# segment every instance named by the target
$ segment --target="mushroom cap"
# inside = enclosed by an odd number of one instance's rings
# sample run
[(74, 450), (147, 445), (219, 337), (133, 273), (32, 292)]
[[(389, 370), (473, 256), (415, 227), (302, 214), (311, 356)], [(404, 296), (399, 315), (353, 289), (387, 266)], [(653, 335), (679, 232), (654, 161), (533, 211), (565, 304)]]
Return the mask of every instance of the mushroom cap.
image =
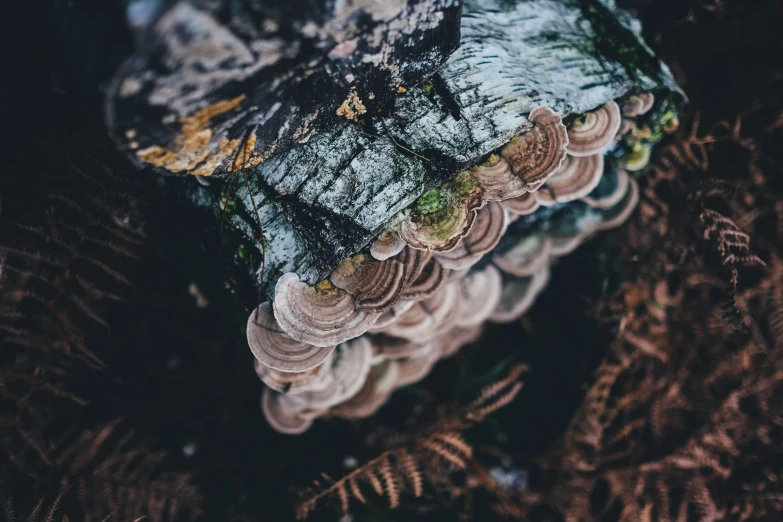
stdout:
[(372, 257), (380, 261), (383, 261), (395, 256), (404, 248), (406, 244), (396, 231), (386, 231), (378, 237), (378, 238), (370, 247), (370, 252)]
[(446, 327), (455, 321), (458, 311), (457, 304), (458, 300), (457, 289), (453, 282), (441, 288), (431, 297), (423, 301), (417, 302), (395, 322), (390, 325), (383, 331), (387, 334), (421, 343), (427, 342), (437, 336), (441, 327)]
[(273, 307), (275, 317), (280, 327), (294, 339), (317, 346), (329, 347), (359, 336), (368, 330), (378, 318), (379, 314), (357, 310), (353, 296), (330, 284), (320, 284), (318, 289), (301, 282), (295, 273), (286, 273), (277, 282)]
[(655, 102), (655, 97), (653, 93), (649, 92), (644, 92), (637, 95), (631, 95), (623, 101), (622, 115), (631, 118), (645, 114), (651, 110)]
[(344, 290), (354, 296), (356, 310), (380, 313), (390, 308), (397, 300), (402, 292), (405, 279), (405, 266), (400, 262), (390, 259), (383, 261), (378, 261), (362, 254), (342, 261), (329, 278), (335, 286)]
[(594, 234), (602, 218), (599, 212), (583, 205), (578, 212), (572, 212), (559, 216), (559, 218), (551, 222), (548, 232), (548, 236), (551, 242), (551, 252), (553, 256), (560, 257), (571, 253), (588, 238)]
[(262, 394), (261, 407), (265, 418), (272, 428), (281, 433), (286, 434), (300, 434), (308, 430), (312, 424), (312, 420), (302, 418), (295, 412), (288, 409), (280, 399), (282, 396), (266, 387)]
[(619, 107), (613, 100), (593, 111), (586, 113), (574, 123), (568, 133), (569, 142), (567, 149), (569, 154), (573, 156), (587, 156), (602, 153), (611, 145), (619, 130), (622, 119)]
[(498, 202), (490, 201), (485, 206), (478, 210), (473, 226), (468, 234), (462, 238), (452, 250), (447, 252), (441, 252), (433, 254), (443, 265), (449, 268), (461, 269), (476, 263), (483, 255), (493, 249), (499, 242), (506, 230), (507, 224), (506, 212)]
[(588, 195), (581, 199), (592, 208), (605, 209), (613, 207), (626, 195), (630, 179), (629, 175), (622, 169), (618, 168), (608, 169), (602, 177), (600, 182), (596, 188)]
[(513, 215), (528, 215), (534, 213), (539, 207), (539, 203), (533, 194), (527, 193), (520, 196), (502, 201), (501, 204), (507, 212)]
[[(501, 156), (506, 160), (515, 176), (525, 181), (528, 190), (536, 190), (553, 173), (557, 170), (564, 159), (569, 138), (565, 127), (559, 115), (547, 107), (539, 107), (531, 112), (528, 116), (528, 120), (534, 124), (533, 129), (513, 139), (501, 149)], [(514, 191), (507, 194), (508, 198), (519, 196), (522, 192)]]
[(482, 164), (472, 168), (469, 172), (472, 177), (481, 185), (484, 191), (483, 198), (489, 201), (501, 201), (516, 197), (527, 192), (530, 188), (524, 178), (519, 177), (513, 173), (511, 168), (507, 161), (501, 156), (497, 154), (491, 154), (487, 161)]
[(625, 195), (615, 206), (607, 210), (601, 212), (602, 221), (597, 226), (597, 230), (607, 230), (621, 225), (629, 218), (635, 209), (639, 201), (639, 190), (638, 183), (633, 179), (629, 179), (629, 185)]
[(294, 395), (307, 391), (319, 389), (328, 386), (330, 368), (331, 368), (334, 352), (331, 352), (325, 361), (317, 367), (307, 371), (294, 373), (290, 372), (283, 372), (269, 368), (256, 359), (254, 362), (256, 373), (262, 382), (272, 389), (278, 392)]
[(551, 240), (543, 233), (532, 233), (522, 238), (510, 249), (502, 253), (493, 254), (493, 263), (503, 272), (516, 277), (530, 277), (549, 265), (551, 254)]
[(588, 195), (600, 183), (604, 170), (604, 157), (600, 153), (595, 155), (578, 157), (568, 156), (559, 170), (550, 177), (542, 188), (535, 192), (535, 198), (542, 206), (551, 206), (557, 203), (564, 203), (576, 200)]
[(321, 347), (295, 340), (281, 329), (274, 317), (271, 303), (265, 301), (249, 316), (247, 324), (247, 337), (249, 346), (256, 359), (264, 365), (272, 369), (284, 372), (304, 372), (320, 365), (332, 352), (336, 345), (327, 347)]
[(415, 301), (425, 299), (431, 296), (446, 283), (449, 271), (442, 266), (436, 259), (431, 258), (429, 262), (425, 265), (416, 280), (404, 289), (400, 295), (400, 299)]
[(414, 305), (414, 301), (399, 301), (380, 316), (376, 322), (368, 331), (374, 333), (384, 331), (386, 327), (395, 322)]
[(495, 309), (501, 297), (502, 285), (500, 272), (493, 265), (487, 265), (483, 270), (474, 270), (457, 283), (460, 289), (459, 306), (459, 313), (457, 319), (457, 324), (462, 327), (474, 326), (483, 323)]
[(429, 261), (431, 257), (431, 252), (423, 250), (418, 250), (410, 247), (406, 247), (398, 254), (393, 258), (405, 266), (406, 273), (403, 287), (409, 287), (421, 274), (425, 266)]
[(407, 386), (421, 380), (427, 376), (439, 358), (437, 352), (433, 351), (432, 353), (419, 357), (412, 357), (399, 361), (396, 384), (397, 387)]
[(330, 410), (330, 415), (346, 418), (365, 418), (374, 414), (387, 400), (394, 388), (399, 371), (399, 364), (395, 361), (387, 361), (372, 368), (371, 372), (363, 386), (354, 396)]
[(352, 341), (339, 345), (335, 354), (334, 362), (330, 369), (330, 377), (328, 385), (316, 390), (309, 390), (300, 394), (284, 396), (287, 406), (294, 411), (301, 412), (307, 410), (324, 410), (332, 407), (351, 397), (361, 389), (371, 369), (372, 353), (372, 347), (369, 340), (363, 336)]
[(440, 336), (437, 341), (437, 349), (441, 358), (449, 357), (455, 354), (461, 348), (466, 345), (471, 344), (478, 340), (482, 334), (485, 323), (480, 324), (468, 327), (457, 327), (450, 330), (449, 335)]
[(400, 237), (410, 246), (416, 249), (446, 251), (454, 248), (460, 238), (467, 234), (472, 226), (476, 216), (474, 209), (478, 205), (468, 205), (459, 201), (452, 204), (446, 204), (438, 211), (426, 214), (416, 213), (410, 215), (407, 219), (403, 220), (400, 226)]
[(547, 283), (549, 278), (549, 270), (548, 267), (530, 277), (524, 278), (504, 277), (502, 294), (498, 305), (489, 318), (489, 322), (504, 323), (511, 322), (521, 317), (531, 307), (539, 293), (543, 290)]

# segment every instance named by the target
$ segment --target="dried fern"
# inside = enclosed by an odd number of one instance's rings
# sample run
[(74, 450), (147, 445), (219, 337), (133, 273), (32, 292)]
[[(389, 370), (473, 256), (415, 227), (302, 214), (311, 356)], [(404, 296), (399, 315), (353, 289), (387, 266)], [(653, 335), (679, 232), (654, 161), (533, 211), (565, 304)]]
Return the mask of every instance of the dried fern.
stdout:
[(511, 402), (521, 389), (520, 377), (526, 368), (521, 365), (512, 369), (508, 376), (484, 388), (473, 402), (449, 412), (430, 425), (412, 435), (404, 445), (387, 451), (336, 481), (326, 475), (322, 475), (324, 483), (315, 480), (314, 486), (301, 491), (295, 514), (299, 520), (305, 519), (322, 501), (330, 501), (336, 504), (342, 513), (348, 512), (352, 499), (364, 504), (368, 502), (366, 495), (371, 489), (377, 496), (386, 497), (391, 508), (399, 506), (402, 493), (412, 493), (415, 498), (423, 494), (425, 481), (433, 485), (446, 474), (458, 470), (465, 470), (472, 461), (473, 449), (463, 437), (463, 432), (475, 423), (483, 420), (486, 416)]

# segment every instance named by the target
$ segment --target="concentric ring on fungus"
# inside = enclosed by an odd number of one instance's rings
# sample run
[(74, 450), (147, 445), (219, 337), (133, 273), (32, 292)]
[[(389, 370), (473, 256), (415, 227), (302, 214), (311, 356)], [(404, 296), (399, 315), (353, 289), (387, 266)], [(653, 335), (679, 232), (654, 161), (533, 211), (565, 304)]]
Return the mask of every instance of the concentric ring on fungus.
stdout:
[(550, 239), (545, 233), (532, 233), (518, 240), (508, 251), (493, 254), (492, 262), (503, 272), (516, 277), (530, 277), (549, 265), (552, 252)]
[(504, 235), (507, 225), (507, 218), (505, 210), (498, 202), (490, 201), (485, 206), (478, 210), (476, 219), (470, 232), (458, 242), (455, 248), (450, 251), (433, 253), (434, 257), (446, 268), (459, 269), (471, 266), (480, 260), (483, 255), (493, 249)]
[(312, 419), (304, 419), (281, 403), (280, 398), (282, 396), (273, 391), (269, 388), (265, 388), (262, 393), (261, 408), (264, 416), (272, 428), (281, 433), (294, 435), (303, 433), (309, 429), (313, 423)]
[(318, 366), (329, 356), (336, 346), (320, 347), (296, 340), (284, 332), (280, 327), (274, 317), (271, 303), (265, 302), (249, 315), (247, 326), (247, 334), (248, 344), (255, 358), (264, 365), (272, 369), (284, 372), (304, 372)]
[(510, 166), (504, 158), (497, 154), (491, 154), (489, 158), (483, 163), (472, 168), (469, 173), (484, 189), (483, 199), (490, 201), (501, 201), (516, 197), (520, 194), (526, 193), (529, 189), (528, 184), (524, 179), (517, 176), (513, 173)]
[(655, 98), (653, 93), (647, 92), (636, 95), (631, 95), (623, 101), (622, 115), (627, 117), (632, 118), (645, 114), (651, 110), (655, 102)]
[(397, 261), (390, 259), (383, 261), (379, 261), (363, 254), (343, 260), (337, 268), (331, 273), (330, 280), (335, 286), (353, 295), (355, 299), (356, 310), (380, 313), (388, 309), (396, 302), (403, 290), (405, 277), (405, 266)]
[(616, 168), (610, 170), (605, 173), (597, 187), (587, 196), (581, 199), (592, 208), (607, 209), (616, 205), (626, 195), (630, 181), (630, 177), (623, 169)]
[(384, 335), (372, 335), (371, 342), (378, 354), (383, 356), (384, 359), (394, 359), (408, 357), (416, 357), (431, 353), (434, 349), (433, 343), (419, 343), (406, 339)]
[(459, 282), (460, 295), (459, 300), (459, 313), (457, 319), (457, 324), (462, 327), (476, 326), (483, 323), (495, 309), (500, 299), (502, 290), (502, 284), (500, 272), (493, 265), (488, 265), (481, 270), (474, 270)]
[(515, 216), (528, 215), (534, 213), (540, 206), (533, 193), (526, 193), (522, 195), (511, 199), (504, 200), (500, 203), (507, 212)]
[(276, 391), (294, 395), (304, 392), (323, 388), (328, 385), (329, 373), (333, 359), (333, 350), (326, 359), (317, 367), (304, 372), (284, 372), (270, 368), (256, 359), (254, 365), (257, 375), (267, 386)]
[(604, 157), (600, 153), (595, 155), (579, 157), (568, 156), (559, 170), (550, 177), (542, 188), (535, 192), (535, 198), (542, 206), (550, 206), (560, 203), (570, 202), (586, 196), (600, 183), (604, 170)]
[(416, 280), (404, 289), (400, 295), (400, 299), (416, 301), (425, 299), (431, 296), (445, 284), (450, 271), (442, 266), (436, 259), (431, 258), (429, 262), (424, 266)]
[(515, 190), (505, 195), (509, 198), (516, 197), (527, 191), (535, 190), (543, 184), (549, 176), (559, 168), (566, 155), (566, 147), (569, 142), (566, 128), (562, 123), (561, 117), (547, 107), (539, 107), (531, 112), (528, 116), (528, 120), (535, 125), (533, 129), (513, 139), (501, 149), (501, 155), (511, 168), (514, 175), (525, 182), (525, 190)]
[(532, 277), (522, 278), (504, 277), (502, 295), (497, 307), (489, 317), (489, 321), (499, 323), (504, 323), (511, 322), (520, 318), (523, 314), (529, 310), (538, 294), (543, 290), (547, 283), (549, 278), (549, 271), (548, 267), (537, 273)]
[(454, 248), (459, 239), (468, 233), (474, 221), (476, 214), (472, 206), (460, 203), (452, 204), (446, 204), (441, 211), (425, 214), (416, 214), (403, 221), (400, 226), (400, 236), (410, 247), (420, 250), (433, 250), (446, 251)]
[(444, 335), (437, 339), (436, 349), (438, 350), (441, 358), (449, 357), (453, 355), (464, 346), (476, 342), (482, 334), (485, 322), (478, 325), (467, 327), (457, 327), (451, 330), (448, 335)]
[(393, 257), (402, 251), (406, 244), (396, 231), (387, 231), (380, 235), (377, 240), (373, 242), (370, 248), (371, 256), (378, 260), (383, 261), (392, 257)]
[(611, 145), (620, 127), (622, 120), (619, 107), (614, 101), (610, 101), (596, 110), (586, 113), (576, 120), (568, 132), (569, 143), (567, 149), (568, 153), (573, 156), (587, 156), (602, 153)]
[(356, 310), (354, 297), (341, 289), (337, 288), (327, 281), (322, 282), (316, 287), (312, 287), (300, 281), (295, 273), (286, 273), (277, 282), (273, 307), (275, 317), (280, 327), (289, 335), (299, 341), (322, 347), (333, 346), (359, 336), (368, 330), (378, 318), (380, 314)]
[(308, 411), (320, 411), (328, 409), (342, 402), (356, 394), (362, 387), (372, 367), (372, 347), (368, 339), (361, 337), (338, 346), (335, 355), (335, 361), (330, 370), (330, 379), (329, 386), (295, 395), (285, 395), (285, 403), (293, 411), (300, 413)]

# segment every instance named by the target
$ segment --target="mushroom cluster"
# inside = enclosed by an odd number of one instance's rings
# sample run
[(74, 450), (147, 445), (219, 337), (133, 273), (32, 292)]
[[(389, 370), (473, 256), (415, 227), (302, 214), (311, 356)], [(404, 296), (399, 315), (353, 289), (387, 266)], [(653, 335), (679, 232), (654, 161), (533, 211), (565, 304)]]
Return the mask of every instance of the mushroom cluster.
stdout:
[(460, 173), (453, 180), (424, 193), (412, 207), (402, 212), (365, 252), (344, 260), (325, 280), (312, 287), (300, 281), (297, 275), (289, 272), (278, 280), (273, 303), (262, 303), (248, 318), (247, 335), (259, 378), (266, 384), (261, 407), (271, 426), (281, 433), (296, 434), (307, 430), (315, 418), (333, 416), (357, 418), (373, 415), (396, 389), (423, 379), (438, 360), (477, 340), (486, 322), (508, 322), (521, 318), (547, 284), (552, 261), (571, 252), (593, 234), (619, 225), (628, 218), (640, 198), (636, 181), (613, 159), (623, 135), (624, 120), (640, 117), (653, 107), (652, 94), (644, 93), (617, 103), (613, 101), (577, 119), (567, 128), (555, 112), (544, 106), (529, 113), (532, 129), (516, 137), (481, 164)]

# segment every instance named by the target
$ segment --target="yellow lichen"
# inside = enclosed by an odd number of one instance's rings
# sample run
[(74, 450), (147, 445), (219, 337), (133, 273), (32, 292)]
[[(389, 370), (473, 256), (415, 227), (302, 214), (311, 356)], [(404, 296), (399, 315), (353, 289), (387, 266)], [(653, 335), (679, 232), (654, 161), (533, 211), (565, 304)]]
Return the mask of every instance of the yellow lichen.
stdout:
[(156, 145), (144, 148), (136, 153), (139, 160), (157, 167), (162, 167), (174, 173), (187, 172), (194, 175), (209, 176), (228, 157), (235, 153), (242, 140), (222, 138), (217, 144), (210, 146), (213, 133), (209, 126), (212, 119), (235, 108), (244, 100), (245, 96), (241, 95), (230, 100), (221, 101), (203, 108), (192, 115), (182, 119), (181, 131), (169, 149)]
[(337, 115), (345, 117), (350, 120), (354, 121), (358, 120), (358, 116), (366, 113), (366, 108), (354, 89), (352, 89), (344, 102), (339, 107), (336, 112)]

